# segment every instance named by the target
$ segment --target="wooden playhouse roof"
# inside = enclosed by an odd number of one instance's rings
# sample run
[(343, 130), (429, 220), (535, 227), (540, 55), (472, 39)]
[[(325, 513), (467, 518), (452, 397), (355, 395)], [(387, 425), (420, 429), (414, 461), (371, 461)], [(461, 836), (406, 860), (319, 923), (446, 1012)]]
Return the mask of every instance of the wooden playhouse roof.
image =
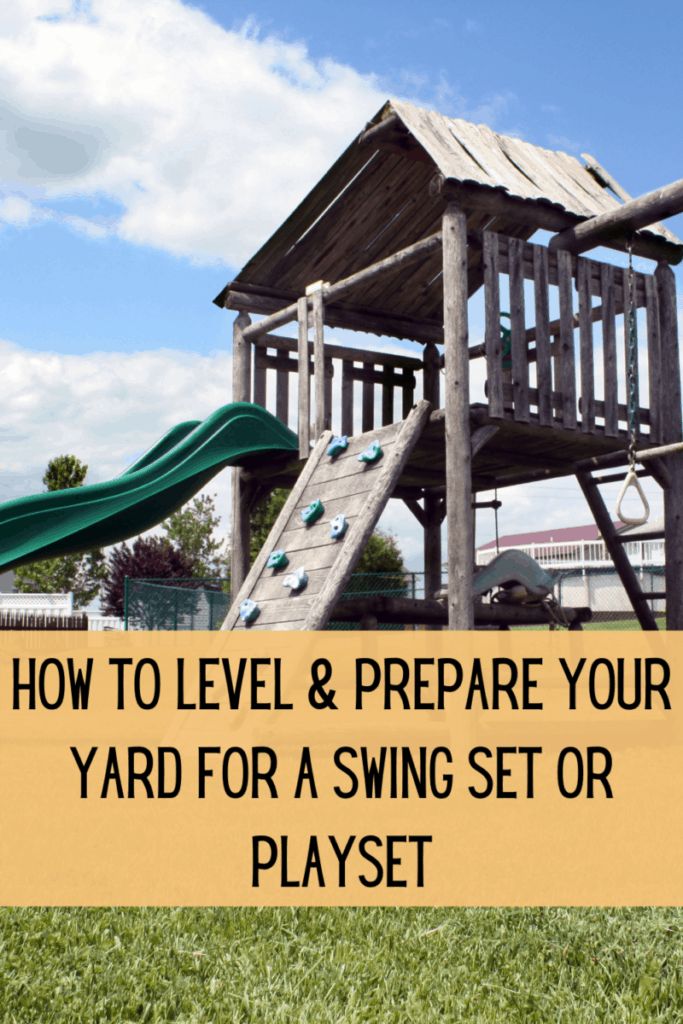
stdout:
[[(455, 197), (468, 212), (468, 230), (473, 232), (474, 244), (470, 246), (470, 291), (475, 292), (482, 282), (481, 256), (476, 244), (476, 232), (486, 228), (528, 240), (539, 227), (556, 232), (620, 205), (594, 167), (592, 171), (575, 157), (494, 132), (486, 126), (444, 116), (403, 102), (389, 101), (275, 233), (214, 300), (220, 306), (267, 314), (295, 300), (316, 280), (334, 282), (438, 230), (446, 196)], [(439, 340), (441, 333), (440, 251), (435, 251), (418, 264), (385, 274), (325, 311), (329, 324), (361, 329), (417, 340)], [(660, 224), (637, 232), (635, 248), (640, 254), (677, 262), (683, 257), (683, 243)]]

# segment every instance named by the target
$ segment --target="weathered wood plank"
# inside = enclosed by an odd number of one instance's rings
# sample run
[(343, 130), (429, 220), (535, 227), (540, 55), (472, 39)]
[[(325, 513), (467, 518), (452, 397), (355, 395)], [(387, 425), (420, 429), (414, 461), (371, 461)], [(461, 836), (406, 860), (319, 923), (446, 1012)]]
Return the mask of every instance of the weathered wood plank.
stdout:
[(354, 567), (367, 542), (378, 519), (400, 476), (406, 462), (429, 417), (431, 406), (427, 401), (418, 403), (403, 423), (394, 448), (378, 465), (375, 483), (357, 520), (351, 524), (337, 559), (325, 585), (305, 622), (305, 629), (320, 629), (325, 624), (334, 605), (344, 591)]
[(524, 292), (524, 278), (522, 264), (523, 241), (518, 239), (510, 239), (508, 244), (509, 254), (509, 278), (510, 300), (511, 336), (512, 382), (515, 421), (522, 422), (529, 422), (529, 365), (527, 355)]
[(562, 250), (557, 253), (560, 318), (560, 377), (558, 388), (562, 395), (562, 419), (566, 429), (575, 429), (577, 422), (576, 399), (576, 379), (573, 308), (572, 264), (570, 255)]
[(552, 385), (551, 354), (549, 307), (548, 256), (546, 249), (539, 246), (533, 246), (533, 255), (535, 314), (535, 329), (538, 401), (538, 412), (540, 425), (551, 425), (553, 418), (551, 397)]
[(314, 339), (314, 385), (315, 407), (315, 434), (316, 438), (322, 434), (325, 429), (326, 414), (325, 401), (325, 361), (324, 338), (324, 311), (323, 290), (321, 282), (321, 286), (314, 289), (311, 296)]
[(298, 340), (297, 344), (298, 356), (298, 424), (299, 454), (300, 458), (308, 458), (310, 451), (310, 378), (308, 329), (308, 303), (305, 296), (299, 299), (297, 306), (298, 330)]
[(500, 296), (498, 250), (498, 236), (492, 232), (484, 231), (483, 237), (484, 286), (485, 292), (485, 344), (489, 414), (492, 418), (502, 418), (504, 414), (502, 387), (503, 376), (500, 313)]
[(471, 504), (472, 495), (470, 434), (468, 334), (467, 217), (454, 203), (448, 203), (442, 222), (443, 244), (444, 358), (445, 380), (445, 458), (448, 554), (448, 620), (450, 629), (473, 629), (473, 605), (472, 592), (474, 531)]
[(590, 269), (586, 260), (580, 259), (578, 269), (579, 317), (581, 397), (581, 429), (583, 433), (592, 433), (595, 425), (595, 399), (592, 301), (589, 284)]
[(362, 431), (365, 432), (372, 430), (374, 423), (374, 387), (371, 381), (366, 379), (362, 385)]
[(266, 396), (266, 387), (267, 381), (266, 376), (265, 353), (257, 349), (254, 353), (254, 373), (253, 396), (253, 402), (265, 408), (267, 399)]
[(342, 365), (341, 406), (341, 433), (347, 436), (353, 434), (353, 416), (354, 408), (353, 393), (354, 381), (352, 371), (355, 364), (345, 361)]
[(276, 417), (284, 423), (288, 425), (289, 417), (289, 385), (288, 364), (290, 361), (289, 354), (285, 352), (279, 352), (276, 358), (278, 366), (276, 372)]
[(331, 437), (328, 432), (321, 436), (307, 461), (272, 528), (267, 541), (259, 553), (241, 586), (233, 588), (234, 600), (222, 626), (223, 631), (233, 629), (239, 620), (239, 607), (242, 601), (247, 598), (263, 571), (271, 550), (277, 546), (276, 542), (286, 523), (290, 520), (292, 512), (298, 503), (299, 497), (308, 483), (325, 451)]
[(618, 412), (616, 336), (614, 293), (614, 269), (608, 265), (601, 265), (602, 296), (602, 327), (605, 417), (604, 429), (606, 436), (617, 437), (618, 429)]

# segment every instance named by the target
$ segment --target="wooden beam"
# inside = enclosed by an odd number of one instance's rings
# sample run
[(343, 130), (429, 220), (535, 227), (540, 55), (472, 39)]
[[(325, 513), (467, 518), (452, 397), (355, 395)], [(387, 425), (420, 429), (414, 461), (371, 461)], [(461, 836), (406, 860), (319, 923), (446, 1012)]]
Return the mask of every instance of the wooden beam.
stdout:
[(633, 196), (625, 190), (603, 166), (598, 162), (596, 158), (587, 153), (580, 154), (585, 162), (586, 168), (589, 172), (602, 187), (610, 189), (623, 203), (631, 200)]
[(297, 305), (298, 333), (297, 349), (298, 353), (298, 426), (299, 454), (300, 458), (307, 458), (310, 453), (310, 377), (308, 329), (308, 303), (306, 298), (302, 296)]
[[(378, 595), (368, 597), (350, 598), (337, 603), (331, 616), (335, 621), (359, 622), (366, 616), (371, 616), (382, 623), (419, 624), (442, 626), (447, 625), (447, 613), (445, 605), (439, 600), (426, 598), (422, 599)], [(537, 606), (490, 604), (478, 603), (474, 613), (476, 626), (498, 627), (532, 625), (550, 625), (551, 620), (546, 610)], [(591, 620), (590, 608), (561, 608), (561, 614), (567, 623), (574, 625)]]
[(661, 219), (683, 212), (683, 178), (666, 186), (625, 202), (619, 207), (584, 221), (555, 235), (549, 242), (549, 249), (554, 250), (565, 250), (575, 253), (580, 253), (597, 246), (606, 244), (617, 236), (626, 238), (641, 228), (651, 225)]
[[(433, 189), (441, 192), (446, 200), (458, 203), (463, 209), (484, 211), (494, 216), (508, 217), (518, 223), (532, 225), (536, 228), (568, 234), (572, 230), (577, 229), (585, 223), (593, 223), (596, 218), (585, 221), (550, 203), (527, 200), (510, 195), (502, 189), (461, 182), (436, 176)], [(654, 260), (664, 260), (673, 264), (679, 263), (683, 257), (683, 243), (678, 244), (662, 236), (636, 234), (633, 240), (633, 253)], [(622, 234), (621, 238), (608, 235), (599, 243), (622, 251), (627, 247)], [(602, 217), (621, 213), (625, 205)], [(661, 213), (643, 222), (650, 225)]]
[[(240, 468), (234, 468), (231, 473), (232, 496), (231, 533), (231, 588), (240, 587), (248, 570), (250, 533), (248, 509), (246, 509), (246, 499), (249, 486), (242, 480)], [(247, 402), (251, 400), (251, 348), (244, 339), (244, 330), (252, 323), (248, 315), (240, 313), (233, 325), (232, 375), (232, 401), (237, 402)]]
[(367, 128), (358, 136), (357, 143), (362, 146), (371, 144), (378, 145), (382, 143), (396, 131), (400, 129), (402, 123), (397, 113), (393, 112), (378, 123)]
[(473, 628), (472, 578), (474, 569), (473, 549), (474, 535), (471, 502), (472, 485), (471, 478), (468, 335), (467, 220), (465, 213), (454, 203), (449, 203), (443, 215), (443, 283), (445, 395), (445, 451), (448, 577), (448, 621), (450, 629), (468, 630)]
[(589, 472), (579, 471), (576, 476), (615, 567), (641, 626), (642, 630), (657, 630), (657, 623), (640, 586), (638, 579), (623, 546), (618, 540), (618, 536), (597, 485)]

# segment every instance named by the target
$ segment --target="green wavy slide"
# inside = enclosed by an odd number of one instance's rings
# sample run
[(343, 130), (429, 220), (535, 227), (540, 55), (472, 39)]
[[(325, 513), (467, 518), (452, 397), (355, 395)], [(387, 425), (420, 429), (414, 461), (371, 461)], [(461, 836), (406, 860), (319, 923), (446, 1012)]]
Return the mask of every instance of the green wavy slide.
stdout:
[(298, 452), (298, 439), (287, 427), (260, 406), (247, 403), (233, 403), (222, 407), (203, 421), (188, 421), (173, 427), (159, 441), (120, 476), (111, 481), (65, 490), (41, 493), (0, 504), (0, 570), (6, 570), (27, 562), (107, 546), (136, 535), (156, 525), (187, 501), (226, 465), (242, 465), (274, 455)]

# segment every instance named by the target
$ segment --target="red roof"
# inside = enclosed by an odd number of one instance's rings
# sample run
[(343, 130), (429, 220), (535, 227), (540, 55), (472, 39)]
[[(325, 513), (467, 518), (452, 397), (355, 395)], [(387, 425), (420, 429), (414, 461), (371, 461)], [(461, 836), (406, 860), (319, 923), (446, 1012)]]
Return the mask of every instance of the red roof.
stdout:
[[(499, 537), (499, 544), (500, 548), (522, 547), (534, 544), (562, 543), (601, 540), (601, 535), (595, 523), (578, 526), (557, 528), (541, 531), (516, 534)], [(494, 539), (480, 546), (476, 550), (483, 551), (495, 548), (496, 542)], [(615, 527), (622, 524), (615, 523)]]

